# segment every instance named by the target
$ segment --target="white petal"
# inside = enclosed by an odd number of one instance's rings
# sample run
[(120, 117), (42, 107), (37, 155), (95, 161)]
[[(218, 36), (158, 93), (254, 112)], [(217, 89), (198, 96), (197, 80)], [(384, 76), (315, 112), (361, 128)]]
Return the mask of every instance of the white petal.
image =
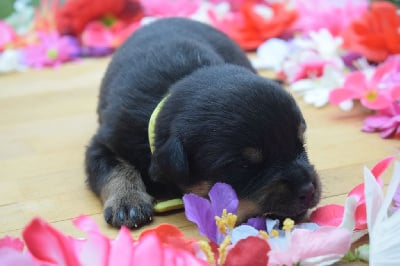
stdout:
[(291, 90), (295, 91), (296, 92), (303, 92), (315, 89), (316, 85), (316, 83), (314, 80), (310, 79), (303, 79), (298, 81), (297, 81), (291, 84), (290, 86)]
[(339, 106), (342, 110), (346, 111), (350, 111), (353, 107), (354, 105), (352, 100), (346, 100), (348, 101), (344, 101), (339, 104)]
[(383, 201), (383, 193), (382, 189), (371, 172), (367, 167), (364, 167), (364, 192), (366, 200), (367, 222), (370, 233), (373, 229), (375, 224), (378, 213), (381, 208)]
[(279, 71), (282, 69), (282, 65), (284, 60), (289, 52), (289, 46), (287, 42), (283, 40), (275, 38), (272, 38), (260, 45), (257, 50), (257, 58), (252, 60), (252, 63), (255, 68), (260, 68), (273, 69)]
[(238, 242), (239, 240), (244, 239), (250, 236), (257, 236), (259, 232), (254, 227), (247, 225), (241, 225), (237, 227), (236, 227), (232, 230), (231, 239), (232, 243), (234, 244)]

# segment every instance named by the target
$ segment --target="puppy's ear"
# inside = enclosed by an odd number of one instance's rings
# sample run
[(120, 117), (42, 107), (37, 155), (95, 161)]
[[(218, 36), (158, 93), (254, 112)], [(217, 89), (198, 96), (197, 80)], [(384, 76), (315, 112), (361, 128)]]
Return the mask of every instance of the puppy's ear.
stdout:
[(176, 183), (180, 183), (184, 180), (189, 176), (189, 168), (187, 156), (184, 150), (182, 143), (177, 136), (171, 136), (162, 146), (155, 150), (154, 154), (153, 154), (149, 171), (150, 176), (153, 181), (167, 181)]

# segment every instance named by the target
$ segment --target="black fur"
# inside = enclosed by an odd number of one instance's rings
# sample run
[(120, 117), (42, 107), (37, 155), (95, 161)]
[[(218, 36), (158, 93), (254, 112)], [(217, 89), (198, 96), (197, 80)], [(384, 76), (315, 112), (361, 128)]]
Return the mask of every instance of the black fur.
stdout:
[[(157, 21), (136, 31), (114, 55), (102, 83), (98, 110), (99, 118), (99, 127), (86, 152), (86, 166), (89, 186), (105, 202), (105, 218), (111, 225), (136, 227), (151, 220), (151, 198), (142, 201), (143, 195), (151, 194), (155, 196), (167, 191), (174, 195), (181, 192), (197, 191), (197, 186), (219, 182), (231, 184), (244, 204), (239, 209), (240, 221), (250, 216), (263, 214), (281, 218), (290, 217), (298, 219), (303, 216), (307, 209), (316, 205), (320, 196), (320, 183), (317, 175), (308, 161), (303, 142), (305, 122), (300, 111), (293, 98), (277, 83), (257, 75), (245, 55), (238, 46), (223, 34), (207, 25), (184, 19), (170, 18)], [(156, 122), (155, 152), (152, 156), (149, 148), (147, 128), (150, 116), (156, 106), (168, 94)], [(123, 179), (130, 184), (140, 182), (128, 192), (123, 189), (116, 179)], [(117, 195), (119, 190), (131, 195)], [(140, 188), (141, 180), (147, 189)], [(137, 171), (137, 175), (125, 173)]]

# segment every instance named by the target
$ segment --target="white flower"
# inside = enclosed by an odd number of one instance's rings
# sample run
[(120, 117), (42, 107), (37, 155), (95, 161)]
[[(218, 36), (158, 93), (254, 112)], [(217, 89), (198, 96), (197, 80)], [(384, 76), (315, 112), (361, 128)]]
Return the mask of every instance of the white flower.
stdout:
[(371, 172), (366, 167), (364, 170), (365, 195), (366, 199), (367, 217), (369, 232), (370, 245), (369, 250), (369, 261), (370, 265), (383, 265), (387, 266), (394, 265), (392, 266), (399, 265), (400, 261), (400, 211), (395, 211), (394, 213), (390, 213), (392, 200), (397, 189), (400, 183), (400, 163), (396, 162), (395, 165), (393, 175), (390, 183), (388, 186), (386, 195), (384, 198), (383, 190)]
[(272, 38), (261, 44), (257, 49), (257, 57), (251, 61), (253, 66), (257, 69), (272, 69), (278, 72), (282, 69), (282, 65), (290, 50), (289, 45), (286, 41), (276, 38)]
[(333, 66), (329, 64), (324, 67), (323, 75), (321, 77), (305, 79), (300, 80), (295, 82), (290, 85), (290, 89), (296, 92), (303, 96), (305, 102), (309, 104), (313, 104), (317, 108), (325, 106), (329, 101), (329, 94), (331, 90), (342, 86), (344, 81), (344, 77), (340, 70)]
[(22, 55), (20, 51), (18, 50), (11, 49), (7, 49), (2, 53), (0, 53), (0, 74), (3, 73), (11, 72), (16, 71), (21, 71), (26, 70), (26, 65), (25, 67), (22, 63)]

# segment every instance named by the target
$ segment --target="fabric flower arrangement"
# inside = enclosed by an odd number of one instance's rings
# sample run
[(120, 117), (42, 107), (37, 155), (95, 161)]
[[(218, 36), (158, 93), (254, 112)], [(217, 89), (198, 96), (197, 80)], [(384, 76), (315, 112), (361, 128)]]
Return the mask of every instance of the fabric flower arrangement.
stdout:
[[(330, 265), (342, 260), (367, 260), (372, 265), (395, 265), (400, 259), (398, 232), (400, 228), (400, 163), (396, 162), (392, 178), (384, 195), (382, 181), (379, 177), (394, 159), (390, 156), (375, 165), (372, 170), (364, 168), (364, 183), (354, 188), (348, 195), (345, 206), (331, 204), (319, 207), (311, 214), (309, 223), (296, 224), (290, 219), (285, 219), (282, 224), (277, 220), (271, 220), (260, 217), (250, 219), (246, 224), (236, 225), (236, 213), (238, 202), (235, 192), (228, 184), (216, 183), (209, 192), (210, 200), (191, 194), (184, 195), (185, 212), (188, 219), (197, 224), (199, 232), (207, 238), (201, 240), (185, 238), (182, 232), (173, 225), (163, 224), (153, 228), (144, 230), (137, 239), (132, 238), (130, 231), (123, 226), (115, 239), (110, 239), (102, 234), (94, 221), (85, 215), (72, 220), (75, 226), (87, 234), (85, 238), (76, 238), (64, 234), (39, 218), (34, 218), (25, 228), (22, 234), (23, 240), (6, 236), (0, 239), (0, 265), (173, 265), (300, 265)], [(365, 234), (369, 234), (369, 243), (352, 249), (350, 245)]]

